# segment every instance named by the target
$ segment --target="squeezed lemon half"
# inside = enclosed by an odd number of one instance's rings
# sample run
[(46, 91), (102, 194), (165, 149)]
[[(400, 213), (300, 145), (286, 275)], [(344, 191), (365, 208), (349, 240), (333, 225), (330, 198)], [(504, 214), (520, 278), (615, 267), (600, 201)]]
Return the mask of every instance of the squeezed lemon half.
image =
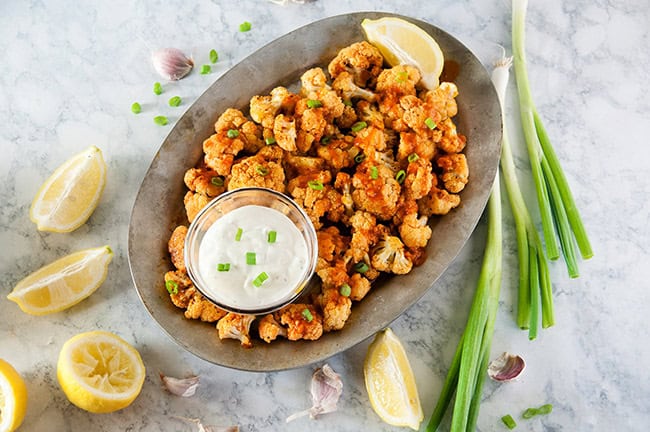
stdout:
[(21, 424), (25, 416), (27, 404), (27, 389), (24, 381), (18, 372), (14, 369), (12, 365), (0, 358), (0, 432), (11, 432), (16, 430)]
[(399, 18), (386, 17), (375, 20), (365, 19), (360, 23), (369, 42), (379, 49), (388, 64), (395, 66), (399, 64), (405, 64), (417, 67), (421, 74), (421, 84), (430, 91), (439, 85), (439, 78), (442, 72), (444, 64), (444, 57), (441, 49), (432, 36), (416, 25)]
[(103, 191), (106, 181), (106, 166), (100, 149), (92, 145), (84, 151), (72, 157), (59, 167), (55, 171), (44, 183), (40, 188), (33, 201), (30, 210), (30, 219), (37, 224), (37, 229), (41, 231), (64, 232), (71, 232), (86, 222), (97, 206)]
[(80, 408), (93, 413), (108, 413), (122, 409), (130, 405), (140, 393), (145, 377), (145, 367), (138, 351), (127, 342), (115, 334), (104, 331), (92, 331), (75, 335), (65, 343), (60, 352), (57, 367), (57, 378), (62, 389), (70, 402)]
[(34, 315), (45, 315), (66, 309), (78, 303), (96, 291), (106, 278), (109, 264), (113, 257), (113, 253), (109, 245), (97, 248), (87, 249), (65, 256), (45, 266), (28, 276), (17, 284), (7, 298), (17, 303), (24, 312)]
[(387, 328), (377, 334), (368, 349), (364, 364), (364, 373), (365, 383), (371, 405), (382, 420), (389, 424), (397, 426), (407, 426), (417, 431), (424, 417), (413, 373), (405, 351), (400, 341), (390, 329)]

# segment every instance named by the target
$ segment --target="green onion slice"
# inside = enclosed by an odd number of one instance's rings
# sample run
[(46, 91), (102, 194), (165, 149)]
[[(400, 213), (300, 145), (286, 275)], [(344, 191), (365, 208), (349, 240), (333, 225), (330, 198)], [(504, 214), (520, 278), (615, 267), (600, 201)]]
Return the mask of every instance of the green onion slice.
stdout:
[(160, 82), (155, 82), (153, 88), (153, 92), (157, 95), (159, 95), (163, 93), (162, 84), (161, 86)]
[(365, 154), (361, 153), (359, 153), (359, 154), (355, 156), (354, 161), (357, 163), (361, 163), (366, 158)]
[(512, 417), (512, 416), (508, 414), (501, 417), (502, 422), (506, 425), (507, 428), (511, 430), (515, 428), (517, 425), (515, 421)]
[(158, 125), (163, 126), (168, 124), (168, 120), (167, 117), (163, 116), (157, 116), (152, 120)]
[(430, 117), (427, 117), (424, 122), (428, 128), (434, 130), (437, 125), (434, 120)]
[(331, 141), (332, 139), (333, 138), (329, 135), (321, 138), (320, 144), (324, 146), (328, 145)]
[(269, 137), (265, 138), (265, 142), (267, 145), (271, 145), (275, 143), (277, 143), (276, 142), (275, 138), (271, 136), (272, 137)]
[(399, 170), (395, 176), (396, 181), (400, 184), (401, 184), (404, 182), (406, 175), (405, 171), (403, 170)]
[(175, 96), (171, 98), (170, 98), (168, 102), (169, 106), (176, 107), (180, 106), (182, 101), (182, 100), (179, 96)]
[(419, 157), (416, 153), (413, 153), (409, 155), (407, 159), (409, 163), (411, 163), (416, 161), (420, 158)]
[(309, 182), (308, 180), (308, 185), (311, 189), (319, 191), (324, 189), (324, 186), (322, 182), (317, 180), (310, 180)]
[(408, 72), (406, 71), (400, 71), (402, 72), (398, 72), (397, 75), (396, 81), (400, 83), (401, 83), (405, 82), (408, 77)]
[(246, 255), (246, 261), (247, 265), (256, 265), (256, 253), (254, 252), (247, 252)]
[(553, 408), (552, 404), (546, 404), (541, 406), (537, 409), (537, 413), (541, 415), (543, 415), (551, 413)]
[(302, 312), (302, 316), (304, 317), (306, 321), (310, 322), (313, 320), (313, 316), (311, 312), (308, 308), (305, 308)]
[(224, 180), (222, 177), (218, 176), (213, 176), (210, 181), (212, 185), (220, 187), (224, 185)]
[(243, 229), (242, 228), (238, 228), (235, 237), (235, 241), (240, 241), (243, 233)]
[(167, 288), (168, 293), (173, 295), (178, 294), (178, 283), (172, 280), (167, 280), (165, 284), (166, 290)]
[(235, 129), (229, 129), (227, 132), (227, 137), (233, 139), (238, 137), (239, 135), (239, 131)]
[(310, 108), (317, 108), (322, 107), (322, 105), (321, 101), (313, 99), (309, 99), (307, 102), (307, 106)]
[(352, 107), (353, 105), (351, 100), (343, 100), (343, 103), (345, 106)]
[(269, 277), (266, 272), (261, 272), (252, 282), (252, 284), (256, 287), (261, 287), (261, 286)]
[(141, 106), (138, 102), (134, 102), (131, 106), (131, 111), (135, 114), (137, 114), (141, 112)]
[(246, 21), (239, 25), (239, 31), (242, 32), (246, 32), (250, 31), (252, 26), (250, 22)]
[(362, 130), (368, 126), (366, 122), (364, 121), (359, 121), (352, 125), (351, 130), (355, 132), (358, 132)]
[(353, 268), (355, 272), (362, 274), (366, 273), (369, 269), (369, 266), (364, 262), (359, 262), (354, 265)]
[(351, 288), (349, 284), (345, 283), (340, 287), (339, 292), (342, 296), (349, 297), (351, 293)]
[(261, 175), (264, 176), (266, 176), (269, 172), (268, 168), (261, 165), (257, 165), (256, 168), (256, 172)]
[(527, 408), (522, 415), (523, 418), (525, 419), (529, 419), (533, 417), (538, 414), (538, 409), (536, 408)]
[(218, 271), (221, 272), (226, 272), (230, 270), (230, 263), (218, 263), (217, 268)]
[(277, 236), (277, 232), (274, 230), (272, 230), (268, 232), (267, 241), (269, 243), (275, 243), (276, 241)]
[(205, 64), (201, 66), (200, 74), (209, 74), (211, 71), (211, 66), (206, 64)]
[(212, 64), (216, 63), (218, 59), (218, 54), (216, 50), (214, 49), (212, 49), (209, 54), (209, 57)]
[(377, 179), (378, 177), (378, 170), (376, 166), (372, 166), (371, 168), (370, 166), (370, 175), (372, 179)]

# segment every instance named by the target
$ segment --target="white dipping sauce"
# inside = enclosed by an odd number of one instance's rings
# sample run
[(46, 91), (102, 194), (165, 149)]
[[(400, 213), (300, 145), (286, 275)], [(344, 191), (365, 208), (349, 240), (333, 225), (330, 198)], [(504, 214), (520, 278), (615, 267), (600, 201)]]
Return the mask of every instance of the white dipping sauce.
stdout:
[[(296, 289), (307, 269), (309, 258), (307, 245), (300, 231), (288, 217), (276, 210), (256, 205), (248, 205), (232, 211), (215, 221), (206, 232), (199, 247), (198, 258), (198, 270), (206, 286), (202, 286), (203, 292), (214, 300), (226, 306), (244, 309), (253, 309), (272, 305), (286, 299)], [(269, 276), (258, 288), (253, 282), (263, 271)], [(250, 252), (255, 253), (256, 265), (247, 264), (246, 254)], [(276, 239), (273, 244), (268, 241), (269, 231), (276, 231)], [(218, 271), (218, 264), (230, 264), (229, 271)], [(243, 231), (238, 242), (236, 237), (239, 228)]]

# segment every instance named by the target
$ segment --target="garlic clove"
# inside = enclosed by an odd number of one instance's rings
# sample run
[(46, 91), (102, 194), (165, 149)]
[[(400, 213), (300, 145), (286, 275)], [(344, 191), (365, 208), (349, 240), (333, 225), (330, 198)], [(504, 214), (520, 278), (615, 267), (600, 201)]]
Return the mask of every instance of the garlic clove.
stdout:
[(163, 78), (170, 80), (179, 80), (188, 74), (192, 69), (194, 65), (193, 60), (185, 55), (181, 50), (174, 48), (165, 48), (154, 51), (152, 54), (152, 62), (155, 69)]
[(324, 366), (316, 370), (312, 377), (311, 385), (312, 407), (308, 409), (288, 416), (285, 422), (289, 422), (308, 414), (313, 420), (319, 415), (336, 411), (338, 401), (342, 393), (343, 385), (341, 378), (329, 365), (325, 364)]
[(172, 377), (166, 376), (160, 372), (160, 377), (166, 389), (171, 393), (177, 396), (184, 397), (190, 397), (194, 395), (199, 384), (199, 376), (192, 376), (184, 379), (180, 379)]
[(488, 374), (491, 379), (500, 382), (505, 382), (513, 380), (519, 377), (519, 375), (525, 370), (525, 362), (522, 357), (506, 352), (504, 352), (501, 356), (491, 361), (488, 367)]

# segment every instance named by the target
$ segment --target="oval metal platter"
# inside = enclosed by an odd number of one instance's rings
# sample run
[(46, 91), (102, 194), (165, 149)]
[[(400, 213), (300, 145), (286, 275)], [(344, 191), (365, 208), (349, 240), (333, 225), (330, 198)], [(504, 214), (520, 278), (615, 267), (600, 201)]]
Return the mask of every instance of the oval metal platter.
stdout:
[(459, 131), (467, 136), (466, 154), (470, 170), (470, 182), (461, 194), (462, 204), (449, 214), (431, 221), (433, 231), (426, 262), (406, 276), (381, 278), (365, 298), (353, 306), (352, 314), (342, 330), (325, 334), (318, 341), (297, 341), (278, 340), (270, 344), (256, 339), (253, 349), (243, 349), (236, 340), (220, 340), (214, 325), (184, 318), (183, 312), (172, 304), (164, 286), (163, 275), (172, 267), (167, 249), (167, 242), (173, 229), (180, 224), (188, 224), (182, 202), (186, 190), (183, 180), (184, 172), (201, 160), (203, 140), (212, 134), (216, 118), (228, 107), (236, 107), (246, 112), (250, 98), (258, 94), (265, 94), (278, 85), (289, 86), (297, 82), (304, 71), (315, 66), (326, 66), (341, 48), (365, 39), (360, 23), (364, 19), (398, 15), (374, 12), (360, 12), (327, 18), (302, 27), (266, 45), (221, 76), (181, 117), (164, 141), (146, 173), (133, 207), (128, 234), (128, 258), (135, 287), (144, 305), (154, 319), (170, 337), (188, 351), (209, 362), (231, 368), (249, 371), (275, 371), (305, 366), (325, 359), (359, 343), (388, 325), (413, 304), (431, 287), (457, 255), (472, 233), (486, 205), (499, 161), (501, 133), (501, 115), (497, 97), (487, 72), (476, 57), (460, 42), (444, 31), (428, 23), (404, 16), (398, 16), (416, 24), (432, 35), (439, 44), (447, 60), (457, 63), (458, 73), (454, 80), (459, 89), (458, 103), (459, 113), (454, 119)]

